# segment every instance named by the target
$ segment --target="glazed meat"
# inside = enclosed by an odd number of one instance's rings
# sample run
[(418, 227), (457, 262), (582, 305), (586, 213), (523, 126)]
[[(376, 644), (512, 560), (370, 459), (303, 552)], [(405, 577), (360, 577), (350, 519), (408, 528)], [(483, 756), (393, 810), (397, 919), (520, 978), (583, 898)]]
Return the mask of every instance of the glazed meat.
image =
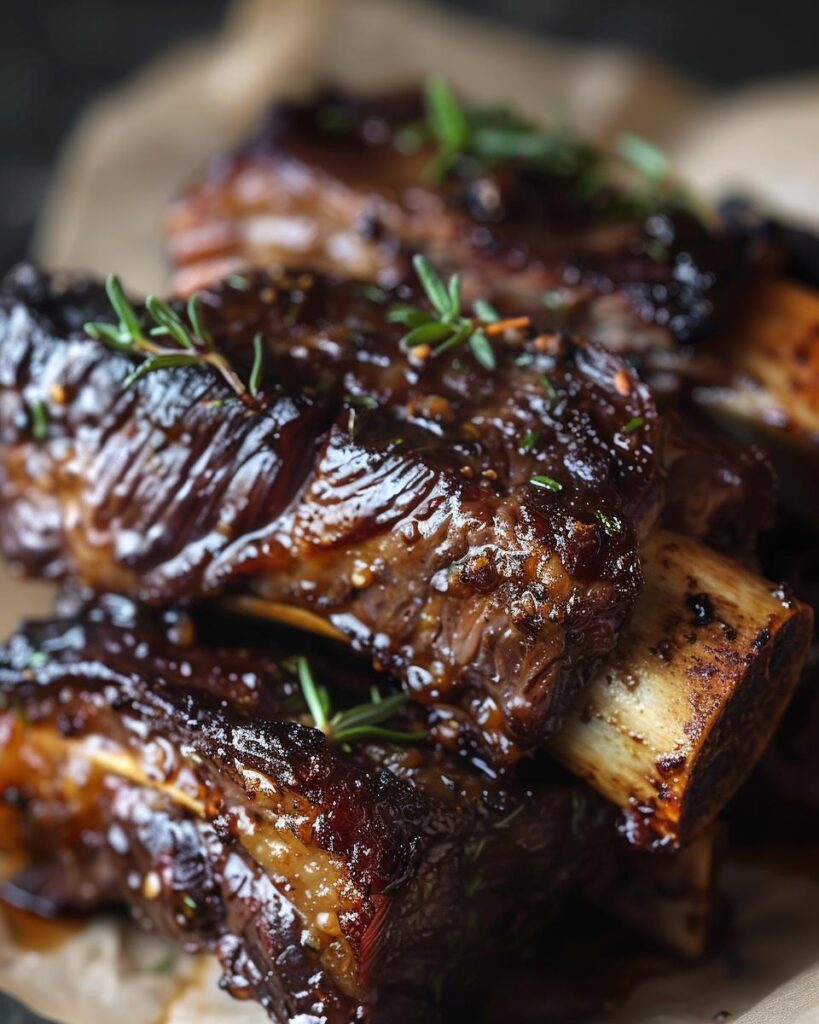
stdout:
[[(371, 736), (335, 743), (312, 726), (292, 659), (259, 648), (219, 647), (213, 635), (236, 633), (222, 616), (199, 625), (188, 617), (141, 610), (123, 598), (105, 598), (73, 617), (25, 625), (0, 651), (1, 734), (0, 785), (6, 802), (22, 812), (24, 841), (35, 859), (14, 885), (18, 902), (26, 888), (46, 897), (58, 867), (60, 904), (122, 901), (145, 923), (194, 947), (214, 950), (222, 961), (227, 989), (239, 996), (257, 998), (278, 1021), (301, 1020), (405, 1022), (433, 1020), (432, 1002), (455, 1005), (466, 990), (476, 996), (488, 981), (485, 963), (499, 961), (542, 927), (563, 898), (594, 872), (598, 882), (608, 866), (612, 813), (593, 794), (553, 772), (528, 785), (496, 782), (422, 740), (406, 747)], [(410, 703), (386, 723), (400, 733), (423, 726), (425, 712)], [(311, 657), (313, 676), (342, 694), (350, 678)]]
[(560, 336), (511, 331), (495, 341), (495, 370), (485, 369), (466, 347), (425, 359), (399, 344), (403, 329), (385, 321), (385, 308), (352, 286), (306, 275), (223, 285), (201, 295), (202, 316), (217, 345), (246, 380), (253, 338), (260, 333), (266, 353), (266, 383), (253, 409), (246, 406), (208, 368), (179, 366), (150, 373), (125, 388), (135, 360), (87, 337), (80, 325), (110, 315), (103, 287), (92, 282), (56, 280), (25, 267), (5, 283), (0, 314), (0, 447), (2, 548), (15, 564), (49, 578), (71, 577), (98, 590), (116, 590), (155, 604), (240, 592), (312, 612), (399, 677), (412, 697), (436, 707), (452, 735), (478, 737), (499, 762), (536, 748), (557, 728), (572, 696), (598, 660), (610, 651), (643, 583), (638, 541), (652, 525), (658, 504), (658, 420), (650, 395), (623, 363), (600, 348)]
[(667, 414), (665, 420), (667, 427), (663, 456), (665, 481), (662, 523), (670, 530), (703, 540), (709, 546), (742, 560), (754, 562), (759, 536), (773, 527), (776, 520), (777, 480), (768, 452), (756, 445), (737, 443), (689, 415)]
[(511, 311), (537, 314), (546, 326), (570, 330), (619, 350), (666, 349), (709, 333), (715, 323), (715, 301), (742, 262), (740, 243), (715, 229), (706, 228), (677, 190), (654, 196), (650, 182), (624, 189), (603, 183), (603, 157), (560, 130), (553, 130), (547, 154), (525, 156), (533, 137), (514, 115), (468, 110), (486, 150), (493, 138), (524, 151), (480, 159), (467, 152), (442, 174), (426, 129), (422, 98), (416, 93), (368, 100), (331, 93), (314, 102), (275, 105), (257, 135), (233, 153), (218, 156), (170, 207), (165, 224), (176, 289), (184, 294), (245, 267), (278, 265), (306, 267), (391, 286), (411, 276), (409, 255), (422, 250), (439, 269), (460, 271), (467, 293), (491, 298)]

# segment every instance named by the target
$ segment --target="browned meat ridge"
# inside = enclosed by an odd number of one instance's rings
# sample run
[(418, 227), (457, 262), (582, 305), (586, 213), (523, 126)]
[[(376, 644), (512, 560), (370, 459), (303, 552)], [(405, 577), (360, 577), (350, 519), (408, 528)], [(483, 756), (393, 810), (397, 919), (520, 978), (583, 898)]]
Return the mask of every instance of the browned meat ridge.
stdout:
[[(585, 787), (556, 771), (530, 785), (492, 781), (460, 759), (422, 743), (404, 749), (384, 742), (356, 742), (348, 753), (303, 723), (309, 720), (291, 661), (258, 649), (214, 647), (212, 622), (200, 633), (187, 617), (139, 610), (122, 598), (108, 598), (68, 619), (26, 624), (0, 651), (0, 793), (22, 816), (22, 840), (35, 857), (6, 893), (21, 901), (32, 888), (41, 903), (49, 895), (59, 908), (122, 900), (143, 923), (196, 949), (211, 949), (221, 958), (226, 988), (235, 996), (258, 999), (276, 1020), (404, 1023), (437, 1020), (432, 1004), (458, 1005), (466, 994), (474, 998), (492, 980), (484, 965), (500, 962), (543, 928), (566, 896), (609, 871), (614, 833), (611, 809)], [(425, 713), (411, 704), (390, 725), (416, 729)], [(322, 683), (337, 680), (314, 659)]]
[[(612, 647), (643, 583), (637, 538), (651, 527), (656, 512), (658, 418), (648, 391), (619, 360), (599, 348), (562, 337), (509, 337), (496, 344), (497, 370), (483, 369), (467, 349), (424, 360), (401, 350), (402, 327), (386, 323), (384, 307), (361, 297), (357, 287), (308, 276), (260, 279), (247, 291), (224, 285), (202, 296), (209, 331), (244, 374), (253, 336), (262, 331), (267, 351), (267, 378), (260, 411), (247, 410), (212, 374), (193, 367), (158, 371), (123, 389), (133, 360), (87, 337), (77, 323), (111, 315), (101, 287), (81, 281), (60, 292), (50, 279), (25, 271), (9, 283), (3, 300), (2, 381), (3, 546), (8, 557), (31, 571), (132, 594), (154, 605), (242, 590), (312, 611), (401, 678), (412, 697), (437, 707), (442, 731), (479, 737), (497, 761), (511, 760), (538, 747), (560, 724), (579, 683)], [(48, 438), (33, 442), (28, 413), (47, 406)]]
[(246, 267), (305, 267), (390, 286), (412, 277), (408, 255), (421, 250), (442, 270), (460, 272), (466, 294), (489, 297), (514, 313), (535, 313), (544, 324), (590, 337), (616, 350), (665, 350), (708, 333), (715, 324), (715, 299), (743, 262), (742, 246), (717, 228), (707, 227), (683, 202), (635, 202), (630, 188), (601, 187), (588, 163), (596, 159), (591, 150), (573, 169), (522, 158), (484, 161), (460, 158), (443, 177), (432, 173), (436, 148), (427, 140), (409, 146), (407, 126), (416, 126), (425, 113), (419, 93), (375, 98), (327, 95), (309, 103), (276, 105), (257, 134), (235, 152), (219, 155), (168, 209), (165, 224), (176, 289), (184, 294)]
[(424, 108), (418, 94), (366, 99), (331, 94), (309, 103), (276, 105), (256, 135), (232, 153), (217, 156), (167, 209), (166, 228), (176, 290), (188, 292), (231, 271), (257, 266), (308, 267), (390, 284), (411, 278), (410, 253), (424, 251), (440, 268), (460, 271), (466, 292), (494, 298), (502, 307), (532, 313), (544, 326), (569, 330), (639, 358), (644, 378), (677, 401), (685, 394), (723, 429), (756, 439), (774, 453), (785, 501), (798, 516), (816, 524), (817, 507), (811, 487), (819, 469), (819, 297), (814, 290), (776, 278), (787, 259), (780, 240), (758, 236), (749, 247), (736, 232), (700, 220), (685, 203), (634, 204), (631, 189), (587, 188), (588, 167), (556, 174), (532, 159), (458, 160), (442, 178), (430, 173), (435, 149), (429, 142), (407, 148)]
[[(497, 343), (498, 370), (491, 374), (461, 350), (427, 361), (407, 357), (379, 308), (346, 286), (302, 276), (224, 287), (202, 295), (209, 327), (241, 370), (255, 330), (267, 340), (269, 381), (288, 382), (263, 392), (264, 412), (249, 411), (209, 372), (193, 368), (157, 372), (122, 390), (133, 361), (85, 337), (79, 324), (100, 314), (101, 288), (88, 282), (58, 283), (26, 269), (6, 284), (0, 360), (2, 540), (6, 554), (29, 571), (122, 591), (158, 604), (223, 593), (247, 609), (346, 637), (400, 677), (411, 696), (431, 706), (431, 730), (438, 741), (507, 763), (547, 739), (558, 758), (656, 833), (675, 842), (692, 835), (714, 816), (755, 760), (787, 702), (805, 651), (811, 613), (770, 584), (691, 539), (656, 531), (643, 544), (647, 584), (628, 626), (622, 625), (643, 584), (637, 540), (654, 519), (658, 423), (648, 395), (613, 355), (561, 338), (509, 337)], [(702, 537), (710, 534), (708, 506), (684, 517)], [(533, 486), (530, 475), (546, 475), (562, 489)], [(44, 438), (40, 402), (49, 410)]]

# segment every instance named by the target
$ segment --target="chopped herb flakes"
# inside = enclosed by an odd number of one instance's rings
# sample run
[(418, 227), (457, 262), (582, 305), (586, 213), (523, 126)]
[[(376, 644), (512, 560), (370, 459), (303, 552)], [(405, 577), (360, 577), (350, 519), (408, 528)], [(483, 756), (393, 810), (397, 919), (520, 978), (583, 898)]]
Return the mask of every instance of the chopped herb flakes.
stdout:
[(49, 432), (49, 414), (47, 405), (43, 400), (39, 399), (31, 403), (30, 412), (32, 435), (35, 440), (40, 441), (47, 439)]
[(595, 517), (606, 534), (610, 536), (614, 536), (620, 532), (623, 528), (622, 520), (618, 516), (599, 510), (595, 511)]

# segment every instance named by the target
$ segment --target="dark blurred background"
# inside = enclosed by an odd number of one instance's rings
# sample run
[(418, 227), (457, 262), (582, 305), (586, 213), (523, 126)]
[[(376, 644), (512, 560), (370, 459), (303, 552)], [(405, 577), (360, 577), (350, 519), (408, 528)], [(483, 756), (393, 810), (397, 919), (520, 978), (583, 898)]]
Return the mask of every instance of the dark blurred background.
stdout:
[[(155, 55), (192, 35), (218, 28), (227, 0), (1, 0), (0, 78), (0, 270), (25, 255), (36, 214), (47, 190), (52, 163), (60, 144), (86, 100), (97, 91), (118, 82)], [(777, 4), (731, 0), (541, 0), (440, 0), (440, 2), (521, 28), (564, 39), (624, 45), (658, 57), (713, 88), (724, 89), (767, 76), (818, 70), (819, 4), (814, 0), (778, 0)], [(33, 1019), (0, 994), (0, 1020), (5, 1024), (26, 1024)]]
[[(34, 219), (47, 188), (53, 157), (87, 97), (129, 75), (143, 62), (188, 36), (217, 28), (227, 4), (220, 0), (0, 0), (3, 29), (0, 42), (0, 263), (4, 267), (25, 253)], [(441, 0), (449, 5), (515, 26), (574, 41), (599, 41), (629, 46), (661, 58), (712, 87), (726, 88), (765, 76), (816, 70), (819, 33), (819, 4), (814, 0), (779, 0), (776, 4), (730, 0), (521, 0)]]

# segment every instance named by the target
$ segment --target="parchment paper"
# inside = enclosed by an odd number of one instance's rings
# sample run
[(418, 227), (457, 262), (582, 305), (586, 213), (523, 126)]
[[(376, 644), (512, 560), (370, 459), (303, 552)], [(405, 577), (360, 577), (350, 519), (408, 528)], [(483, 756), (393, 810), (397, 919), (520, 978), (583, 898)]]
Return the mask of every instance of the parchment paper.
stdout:
[[(738, 186), (805, 220), (819, 222), (819, 78), (764, 85), (717, 102), (702, 89), (646, 58), (606, 48), (577, 48), (520, 35), (421, 4), (368, 0), (246, 0), (235, 5), (221, 33), (168, 53), (123, 86), (93, 103), (76, 127), (61, 158), (38, 235), (37, 256), (49, 265), (119, 272), (132, 289), (162, 289), (165, 275), (158, 228), (164, 202), (207, 157), (243, 135), (272, 97), (298, 92), (328, 78), (360, 89), (411, 80), (428, 71), (444, 71), (457, 86), (476, 99), (512, 102), (536, 118), (559, 103), (583, 133), (606, 142), (628, 126), (667, 147), (685, 174), (707, 192)], [(819, 1020), (819, 885), (808, 876), (746, 864), (731, 864), (723, 882), (734, 911), (732, 935), (719, 954), (699, 967), (645, 983), (610, 1020), (619, 1024), (702, 1024), (719, 1019), (744, 1024), (807, 1024)], [(0, 915), (0, 986), (43, 1014), (69, 1024), (116, 1019), (118, 1024), (262, 1024), (267, 1016), (254, 1004), (237, 1003), (217, 990), (218, 966), (208, 957), (193, 958), (121, 921), (98, 920), (48, 951), (28, 949)], [(47, 587), (15, 580), (0, 569), (0, 628), (8, 634), (22, 614), (47, 613), (52, 595)]]

